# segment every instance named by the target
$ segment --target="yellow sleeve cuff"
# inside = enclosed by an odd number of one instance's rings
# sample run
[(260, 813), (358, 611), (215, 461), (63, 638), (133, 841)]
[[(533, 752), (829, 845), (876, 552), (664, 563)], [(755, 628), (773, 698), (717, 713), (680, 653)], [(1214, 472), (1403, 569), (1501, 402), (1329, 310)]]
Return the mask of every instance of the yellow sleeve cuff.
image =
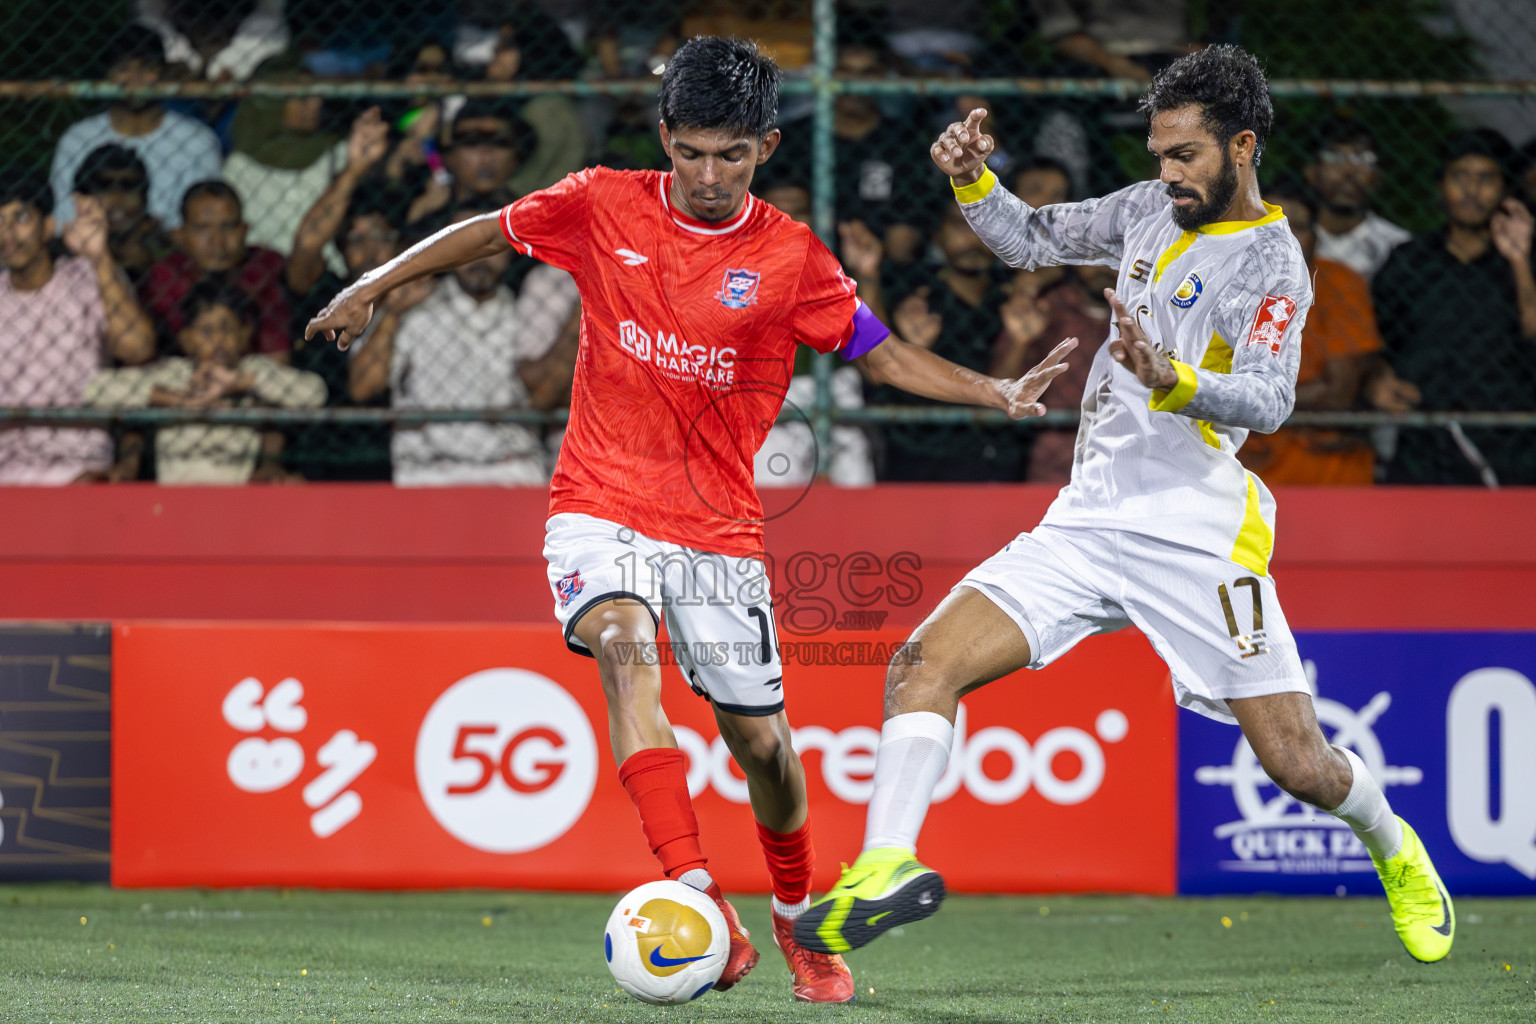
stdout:
[(1171, 361), (1179, 379), (1172, 389), (1156, 389), (1152, 391), (1148, 407), (1153, 411), (1176, 412), (1184, 408), (1196, 393), (1197, 379), (1194, 369), (1188, 365), (1176, 360)]
[(998, 180), (990, 168), (984, 168), (982, 176), (974, 183), (963, 186), (956, 186), (951, 182), (957, 201), (963, 204), (969, 204), (985, 198), (997, 184)]

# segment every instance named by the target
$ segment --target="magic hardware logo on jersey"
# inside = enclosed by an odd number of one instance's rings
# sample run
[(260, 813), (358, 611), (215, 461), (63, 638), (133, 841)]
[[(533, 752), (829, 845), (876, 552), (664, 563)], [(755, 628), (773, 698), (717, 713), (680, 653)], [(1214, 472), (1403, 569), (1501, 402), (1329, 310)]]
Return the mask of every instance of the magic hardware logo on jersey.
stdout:
[(734, 384), (734, 372), (737, 350), (733, 347), (705, 347), (678, 340), (676, 334), (658, 330), (653, 335), (640, 328), (636, 322), (627, 319), (618, 324), (620, 347), (641, 361), (654, 365), (667, 376), (677, 380), (696, 381), (715, 386), (728, 386)]
[(729, 308), (738, 309), (755, 304), (757, 300), (757, 293), (760, 282), (760, 274), (746, 269), (726, 269), (720, 290), (716, 296), (723, 305)]

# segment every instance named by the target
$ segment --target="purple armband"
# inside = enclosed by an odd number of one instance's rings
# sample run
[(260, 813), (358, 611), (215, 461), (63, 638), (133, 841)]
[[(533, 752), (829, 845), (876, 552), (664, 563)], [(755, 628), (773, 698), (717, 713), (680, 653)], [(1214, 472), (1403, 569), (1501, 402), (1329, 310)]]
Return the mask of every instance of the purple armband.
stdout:
[(885, 340), (891, 333), (889, 329), (867, 306), (864, 302), (860, 301), (852, 319), (852, 331), (848, 341), (839, 352), (845, 360), (854, 360), (868, 353)]

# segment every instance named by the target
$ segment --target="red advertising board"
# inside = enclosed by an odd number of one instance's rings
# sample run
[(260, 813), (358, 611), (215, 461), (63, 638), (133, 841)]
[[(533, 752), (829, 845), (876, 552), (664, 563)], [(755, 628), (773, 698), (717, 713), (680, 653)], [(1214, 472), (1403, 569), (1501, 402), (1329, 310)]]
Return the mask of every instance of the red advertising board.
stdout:
[[(605, 710), (593, 663), (569, 653), (554, 627), (130, 622), (117, 625), (113, 651), (113, 883), (120, 885), (625, 888), (658, 874), (607, 746)], [(1139, 634), (1129, 632), (1086, 644), (1043, 672), (1016, 674), (967, 698), (951, 765), (923, 834), (921, 853), (957, 890), (1173, 892), (1175, 880), (1174, 709), (1165, 669)], [(880, 717), (884, 654), (906, 639), (905, 629), (830, 635), (785, 648), (787, 703), (807, 772), (822, 890), (860, 846)], [(708, 707), (669, 669), (667, 709), (689, 761), (689, 777), (712, 871), (730, 891), (764, 891), (767, 883), (742, 780), (718, 739)]]

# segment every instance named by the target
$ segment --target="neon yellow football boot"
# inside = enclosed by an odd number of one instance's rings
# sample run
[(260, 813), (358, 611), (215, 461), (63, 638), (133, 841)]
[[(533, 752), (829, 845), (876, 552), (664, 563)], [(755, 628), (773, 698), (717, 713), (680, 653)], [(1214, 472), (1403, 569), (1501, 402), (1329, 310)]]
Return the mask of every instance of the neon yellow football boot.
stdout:
[(890, 928), (927, 918), (937, 910), (946, 893), (942, 877), (916, 860), (913, 851), (895, 846), (864, 851), (852, 866), (845, 866), (837, 885), (798, 918), (795, 925), (795, 941), (805, 948), (823, 953), (841, 953), (867, 945)]
[(1422, 843), (1407, 822), (1399, 818), (1403, 831), (1403, 843), (1397, 855), (1385, 861), (1372, 858), (1384, 886), (1395, 928), (1409, 955), (1421, 962), (1429, 963), (1443, 959), (1449, 952), (1453, 943), (1455, 921), (1452, 903)]

